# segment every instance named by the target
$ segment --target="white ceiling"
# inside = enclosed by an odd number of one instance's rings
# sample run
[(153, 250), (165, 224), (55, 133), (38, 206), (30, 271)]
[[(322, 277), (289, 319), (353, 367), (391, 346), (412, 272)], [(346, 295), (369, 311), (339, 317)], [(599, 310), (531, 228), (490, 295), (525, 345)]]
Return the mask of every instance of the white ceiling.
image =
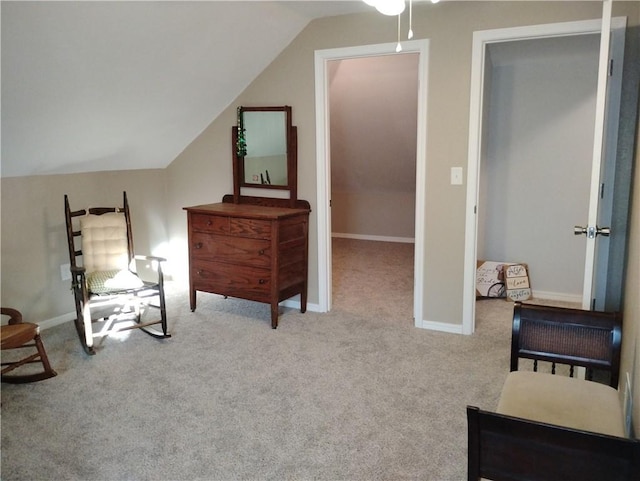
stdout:
[(197, 137), (294, 38), (313, 18), (372, 10), (360, 0), (352, 1), (210, 1), (188, 2), (147, 1), (139, 2), (1, 2), (2, 103), (1, 108), (1, 177), (13, 177), (31, 175), (166, 167), (193, 139)]

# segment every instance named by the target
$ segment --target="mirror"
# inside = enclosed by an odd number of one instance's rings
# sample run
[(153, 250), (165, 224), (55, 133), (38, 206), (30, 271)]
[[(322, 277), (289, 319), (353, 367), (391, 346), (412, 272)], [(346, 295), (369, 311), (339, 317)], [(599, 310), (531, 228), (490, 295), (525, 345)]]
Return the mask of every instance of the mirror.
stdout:
[(238, 153), (244, 153), (244, 184), (255, 184), (277, 186), (288, 186), (287, 171), (287, 146), (286, 123), (286, 111), (249, 111), (242, 112), (239, 134), (244, 133)]
[(241, 187), (289, 190), (291, 199), (295, 200), (296, 196), (297, 172), (297, 151), (296, 127), (291, 126), (291, 107), (287, 106), (269, 107), (241, 107), (237, 108), (237, 126), (233, 128), (234, 162), (234, 196), (239, 199)]

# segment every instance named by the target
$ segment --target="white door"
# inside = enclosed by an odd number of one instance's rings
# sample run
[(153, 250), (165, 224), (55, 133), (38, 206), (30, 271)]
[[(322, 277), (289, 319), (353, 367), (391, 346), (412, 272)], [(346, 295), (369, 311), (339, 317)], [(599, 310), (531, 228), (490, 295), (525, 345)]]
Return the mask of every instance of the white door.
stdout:
[[(465, 274), (463, 320), (463, 333), (472, 334), (475, 327), (475, 274), (477, 255), (476, 249), (477, 237), (477, 213), (479, 182), (479, 167), (483, 138), (482, 134), (484, 81), (486, 61), (485, 54), (488, 46), (493, 43), (516, 40), (597, 33), (604, 31), (602, 35), (605, 40), (602, 45), (599, 64), (596, 123), (596, 137), (594, 142), (590, 191), (589, 213), (585, 230), (587, 234), (585, 270), (583, 292), (583, 305), (590, 307), (594, 282), (596, 253), (597, 229), (597, 217), (601, 184), (602, 150), (604, 143), (604, 134), (606, 99), (606, 86), (609, 67), (609, 33), (611, 29), (611, 0), (605, 0), (604, 5), (604, 20), (585, 21), (485, 31), (474, 33), (472, 69), (472, 91), (470, 115), (470, 132), (467, 192), (467, 213), (465, 247)], [(616, 19), (615, 26), (618, 33), (622, 32), (623, 43), (625, 19)]]
[(609, 225), (611, 218), (611, 205), (603, 200), (609, 200), (609, 196), (605, 197), (605, 189), (608, 195), (612, 190), (612, 179), (607, 178), (612, 169), (606, 168), (613, 165), (615, 158), (615, 149), (612, 145), (616, 140), (617, 129), (607, 129), (607, 116), (612, 119), (618, 119), (620, 92), (610, 91), (609, 77), (614, 73), (611, 62), (611, 31), (612, 21), (611, 16), (612, 0), (604, 0), (603, 5), (603, 14), (601, 31), (596, 108), (590, 191), (590, 199), (587, 223), (575, 227), (575, 234), (586, 236), (586, 251), (582, 309), (603, 309), (606, 289)]

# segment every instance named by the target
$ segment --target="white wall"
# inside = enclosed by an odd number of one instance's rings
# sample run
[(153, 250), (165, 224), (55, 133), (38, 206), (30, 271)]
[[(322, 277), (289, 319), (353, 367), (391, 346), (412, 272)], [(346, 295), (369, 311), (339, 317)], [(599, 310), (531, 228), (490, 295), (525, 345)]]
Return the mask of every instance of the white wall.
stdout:
[(585, 247), (584, 238), (574, 236), (573, 226), (587, 221), (597, 79), (599, 36), (583, 36), (513, 42), (492, 47), (493, 70), (490, 97), (488, 147), (481, 171), (482, 182), (480, 220), (484, 225), (478, 247), (478, 257), (487, 260), (528, 263), (532, 289), (542, 295), (579, 301), (582, 293)]

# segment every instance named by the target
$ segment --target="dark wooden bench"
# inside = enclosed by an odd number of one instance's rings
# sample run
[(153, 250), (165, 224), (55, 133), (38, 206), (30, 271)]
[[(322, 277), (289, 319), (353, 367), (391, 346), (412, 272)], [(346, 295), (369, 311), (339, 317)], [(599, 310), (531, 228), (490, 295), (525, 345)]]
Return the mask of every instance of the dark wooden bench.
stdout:
[[(532, 480), (541, 481), (640, 480), (640, 440), (625, 438), (622, 411), (617, 390), (619, 375), (622, 319), (619, 313), (607, 313), (515, 303), (512, 332), (511, 367), (496, 412), (484, 411), (472, 406), (467, 407), (468, 429), (468, 480), (477, 480), (483, 478), (498, 481)], [(555, 375), (557, 364), (570, 365), (569, 374), (574, 375), (574, 367), (586, 368), (587, 379)], [(594, 371), (608, 375), (607, 384), (602, 384), (589, 380)], [(532, 360), (534, 372), (520, 371), (522, 358)], [(550, 373), (537, 371), (540, 362), (550, 363)]]

